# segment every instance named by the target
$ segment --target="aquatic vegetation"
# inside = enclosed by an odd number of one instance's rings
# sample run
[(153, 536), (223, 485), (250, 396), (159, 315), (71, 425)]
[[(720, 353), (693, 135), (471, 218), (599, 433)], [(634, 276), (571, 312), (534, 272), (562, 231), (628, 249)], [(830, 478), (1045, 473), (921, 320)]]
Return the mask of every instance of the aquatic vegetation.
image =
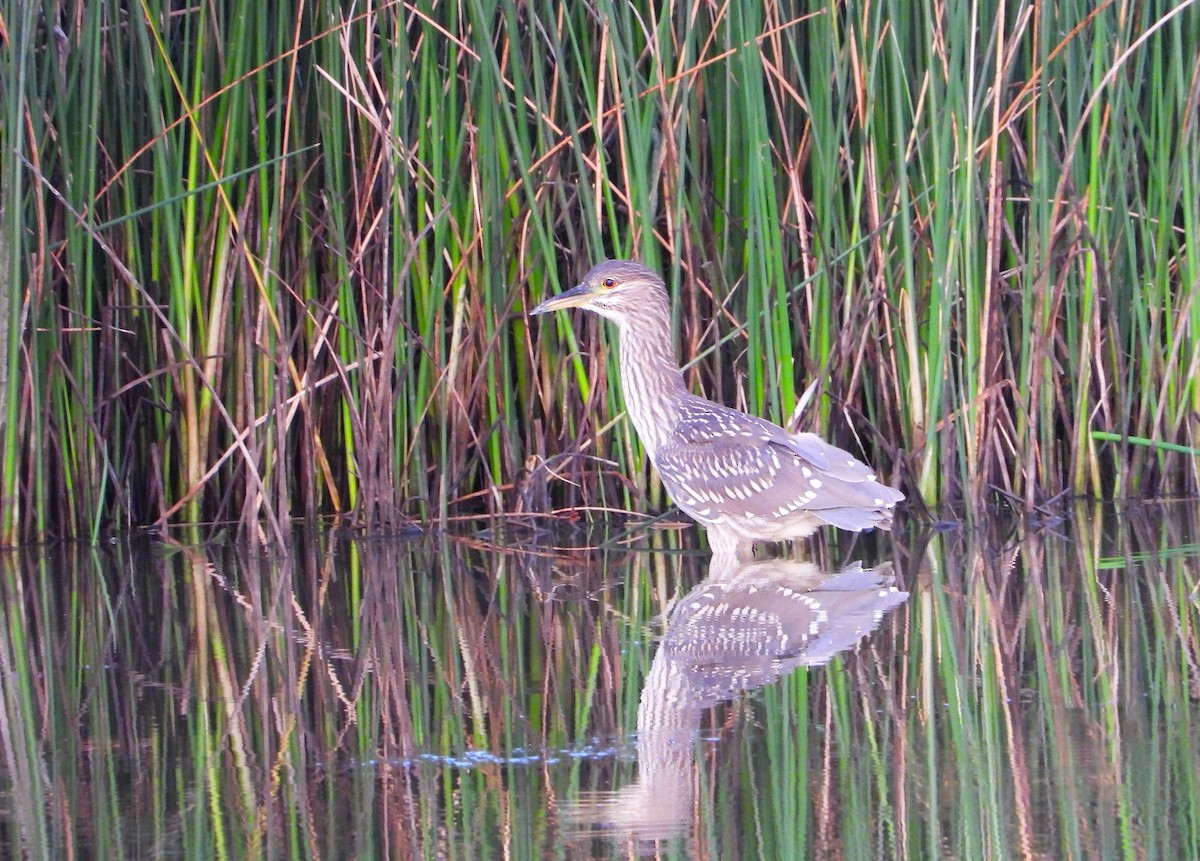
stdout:
[(615, 361), (603, 331), (576, 335), (563, 320), (530, 326), (524, 312), (607, 256), (638, 257), (668, 278), (689, 383), (722, 402), (787, 422), (812, 380), (817, 388), (797, 424), (849, 448), (912, 498), (959, 504), (969, 514), (993, 498), (1033, 509), (1063, 493), (1108, 496), (1200, 490), (1195, 455), (1200, 361), (1197, 244), (1200, 234), (1195, 88), (1200, 16), (1189, 4), (875, 4), (865, 7), (715, 6), (542, 3), (217, 5), (150, 0), (130, 8), (95, 1), (63, 9), (26, 2), (3, 20), (0, 235), (0, 416), (0, 543), (208, 523), (281, 544), (288, 518), (339, 513), (364, 530), (505, 511), (656, 508), (662, 491), (635, 479), (644, 461), (601, 366)]

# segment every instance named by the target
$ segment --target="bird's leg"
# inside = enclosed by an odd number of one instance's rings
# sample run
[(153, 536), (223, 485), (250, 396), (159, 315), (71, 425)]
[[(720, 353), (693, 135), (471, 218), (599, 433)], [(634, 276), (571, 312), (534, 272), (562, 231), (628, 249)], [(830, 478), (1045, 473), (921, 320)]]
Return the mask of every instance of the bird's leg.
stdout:
[(729, 531), (719, 529), (709, 528), (707, 532), (709, 547), (713, 555), (713, 559), (710, 567), (714, 570), (723, 570), (741, 563), (753, 561), (753, 542), (741, 540), (737, 535)]

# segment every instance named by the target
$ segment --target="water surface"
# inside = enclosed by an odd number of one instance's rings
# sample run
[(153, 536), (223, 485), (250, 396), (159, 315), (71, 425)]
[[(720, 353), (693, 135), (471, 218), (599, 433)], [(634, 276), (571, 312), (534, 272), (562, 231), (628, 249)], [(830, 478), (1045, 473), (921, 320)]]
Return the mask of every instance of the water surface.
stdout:
[(226, 546), (185, 548), (159, 543), (29, 548), (0, 557), (0, 745), (0, 853), (3, 857), (368, 858), (889, 858), (1200, 858), (1200, 599), (1195, 506), (1157, 504), (1088, 510), (1053, 524), (1004, 521), (937, 531), (902, 522), (891, 536), (826, 536), (795, 558), (760, 558), (747, 565), (715, 564), (695, 546), (695, 530), (649, 532), (600, 548), (595, 532), (555, 534), (488, 523), (466, 535), (398, 540), (299, 535), (287, 554)]

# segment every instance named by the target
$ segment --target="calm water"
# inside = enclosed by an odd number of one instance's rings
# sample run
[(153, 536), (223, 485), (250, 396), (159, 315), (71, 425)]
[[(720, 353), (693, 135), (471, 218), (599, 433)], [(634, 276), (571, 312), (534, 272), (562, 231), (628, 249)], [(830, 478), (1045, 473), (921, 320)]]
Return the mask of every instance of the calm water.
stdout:
[(909, 524), (863, 541), (832, 535), (806, 549), (807, 560), (762, 558), (746, 565), (716, 564), (692, 546), (695, 531), (642, 533), (611, 549), (596, 549), (596, 536), (492, 528), (454, 538), (391, 541), (300, 535), (288, 557), (224, 547), (131, 546), (34, 548), (0, 557), (0, 745), (0, 857), (97, 858), (770, 858), (1200, 858), (1200, 636), (1200, 553), (1195, 506), (1178, 504), (1080, 511), (1070, 521), (931, 531)]

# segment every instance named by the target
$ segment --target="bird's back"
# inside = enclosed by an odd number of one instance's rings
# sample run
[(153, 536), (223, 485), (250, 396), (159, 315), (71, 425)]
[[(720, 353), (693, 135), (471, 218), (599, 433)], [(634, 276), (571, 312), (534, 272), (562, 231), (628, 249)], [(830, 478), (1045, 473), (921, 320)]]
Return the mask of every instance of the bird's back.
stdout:
[(810, 534), (821, 522), (854, 531), (891, 525), (891, 509), (904, 495), (877, 482), (871, 469), (848, 453), (811, 434), (791, 434), (775, 424), (689, 394), (678, 403), (676, 425), (654, 454), (654, 462), (674, 502), (705, 526), (728, 529), (746, 540), (788, 540)]

